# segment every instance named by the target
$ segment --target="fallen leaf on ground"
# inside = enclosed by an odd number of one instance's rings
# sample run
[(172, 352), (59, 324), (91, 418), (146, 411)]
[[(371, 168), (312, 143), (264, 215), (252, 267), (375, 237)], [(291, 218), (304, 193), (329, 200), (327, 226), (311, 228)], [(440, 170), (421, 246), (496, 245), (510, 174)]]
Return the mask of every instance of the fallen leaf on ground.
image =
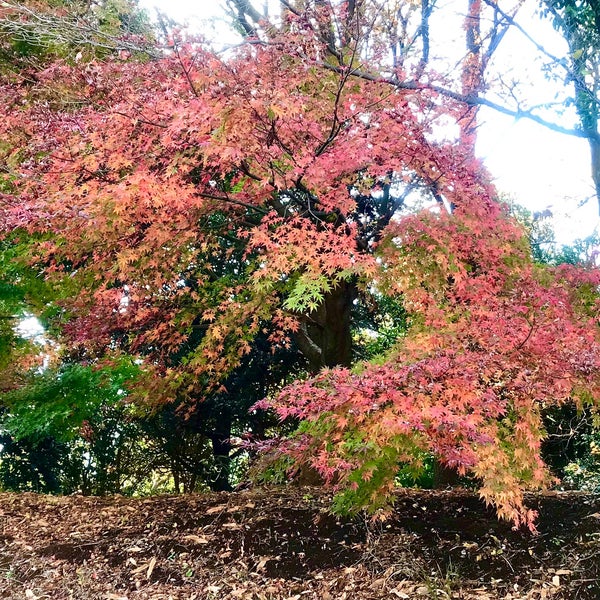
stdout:
[(150, 563), (149, 563), (146, 575), (147, 579), (150, 579), (151, 576), (153, 571), (156, 564), (156, 557), (153, 557), (150, 561)]

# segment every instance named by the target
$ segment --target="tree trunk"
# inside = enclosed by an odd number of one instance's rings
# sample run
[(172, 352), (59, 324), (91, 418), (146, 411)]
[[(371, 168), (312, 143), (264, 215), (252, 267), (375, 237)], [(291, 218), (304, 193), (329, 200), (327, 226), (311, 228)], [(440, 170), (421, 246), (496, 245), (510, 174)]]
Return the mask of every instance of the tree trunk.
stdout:
[(597, 132), (596, 134), (587, 138), (590, 146), (591, 158), (591, 164), (592, 176), (594, 184), (599, 213), (600, 215), (600, 136)]
[(178, 466), (173, 462), (171, 469), (171, 472), (173, 476), (174, 485), (174, 489), (176, 494), (180, 494), (181, 491), (180, 486), (180, 478), (179, 473)]
[(433, 464), (433, 485), (434, 489), (444, 489), (457, 486), (459, 482), (459, 475), (457, 470), (446, 465), (441, 462), (435, 457)]
[[(466, 97), (477, 97), (481, 91), (483, 83), (483, 66), (481, 52), (481, 0), (468, 0), (468, 8), (464, 24), (466, 36), (466, 44), (467, 54), (463, 64), (461, 76), (462, 94)], [(475, 157), (475, 147), (477, 132), (477, 118), (479, 110), (479, 105), (475, 103), (465, 106), (464, 113), (458, 121), (460, 132), (460, 145), (468, 157)]]
[(223, 410), (218, 414), (214, 432), (210, 434), (213, 452), (213, 456), (216, 473), (215, 478), (210, 482), (210, 486), (213, 491), (231, 491), (232, 488), (229, 479), (230, 473), (231, 459), (230, 454), (232, 449), (230, 440), (231, 436), (232, 421), (230, 412)]
[(341, 281), (325, 298), (319, 307), (308, 315), (302, 324), (296, 336), (298, 346), (309, 362), (310, 372), (317, 373), (322, 367), (350, 366), (352, 359), (351, 314), (353, 302), (356, 297), (356, 286), (354, 282)]
[[(296, 342), (299, 348), (308, 360), (311, 373), (316, 374), (324, 367), (350, 366), (352, 361), (352, 346), (351, 313), (354, 301), (357, 295), (356, 284), (352, 282), (342, 281), (334, 290), (327, 295), (321, 305), (316, 310), (309, 314), (296, 335)], [(301, 485), (323, 485), (323, 479), (315, 469), (305, 465), (293, 480)]]

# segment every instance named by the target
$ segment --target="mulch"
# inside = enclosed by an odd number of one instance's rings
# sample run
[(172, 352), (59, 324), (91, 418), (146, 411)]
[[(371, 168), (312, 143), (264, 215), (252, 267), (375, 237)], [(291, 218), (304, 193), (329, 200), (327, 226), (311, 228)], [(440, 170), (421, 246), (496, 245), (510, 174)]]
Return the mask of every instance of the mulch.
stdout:
[(63, 496), (0, 493), (0, 598), (19, 599), (186, 600), (364, 600), (410, 598), (435, 598), (529, 600), (590, 600), (600, 598), (600, 496), (573, 492), (552, 492), (527, 496), (527, 505), (539, 511), (538, 534), (513, 530), (510, 524), (502, 522), (470, 490), (445, 491), (403, 490), (398, 493), (394, 511), (384, 519), (374, 520), (367, 515), (339, 518), (329, 512), (331, 495), (322, 488), (283, 486), (228, 493), (140, 498)]

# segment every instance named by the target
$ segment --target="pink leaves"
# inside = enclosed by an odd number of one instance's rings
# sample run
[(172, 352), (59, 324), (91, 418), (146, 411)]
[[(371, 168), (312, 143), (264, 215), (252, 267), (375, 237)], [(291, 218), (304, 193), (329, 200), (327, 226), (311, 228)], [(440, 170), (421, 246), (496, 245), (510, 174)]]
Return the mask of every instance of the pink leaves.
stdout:
[[(340, 369), (325, 372), (308, 382), (287, 388), (270, 404), (281, 416), (294, 415), (315, 424), (328, 423), (324, 431), (315, 426), (308, 449), (324, 444), (326, 460), (348, 465), (338, 469), (338, 480), (353, 489), (372, 484), (374, 471), (362, 459), (343, 444), (327, 445), (330, 440), (342, 440), (359, 433), (364, 437), (365, 461), (372, 459), (373, 448), (395, 448), (400, 438), (414, 441), (416, 454), (403, 454), (405, 462), (418, 461), (419, 452), (426, 448), (448, 465), (474, 474), (482, 480), (481, 496), (496, 506), (500, 516), (534, 529), (534, 513), (523, 506), (522, 488), (543, 486), (550, 480), (540, 455), (541, 437), (540, 406), (563, 402), (582, 394), (586, 402), (600, 400), (598, 380), (600, 345), (597, 329), (599, 306), (597, 299), (598, 271), (566, 268), (540, 270), (532, 265), (517, 228), (500, 210), (481, 211), (467, 202), (451, 216), (423, 214), (389, 225), (389, 238), (380, 249), (384, 259), (379, 281), (390, 294), (402, 294), (407, 305), (422, 325), (400, 342), (383, 365), (363, 365), (358, 373)], [(298, 461), (307, 460), (304, 449), (291, 449)]]

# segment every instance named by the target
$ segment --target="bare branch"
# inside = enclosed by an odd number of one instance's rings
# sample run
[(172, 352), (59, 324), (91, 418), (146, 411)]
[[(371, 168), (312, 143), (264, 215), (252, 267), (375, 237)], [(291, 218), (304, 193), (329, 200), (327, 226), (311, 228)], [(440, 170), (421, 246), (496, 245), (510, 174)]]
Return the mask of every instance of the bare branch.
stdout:
[[(587, 139), (589, 136), (579, 129), (565, 127), (536, 115), (529, 109), (512, 109), (480, 96), (468, 95), (434, 84), (422, 83), (414, 80), (400, 81), (394, 78), (373, 74), (357, 69), (351, 69), (351, 76), (370, 81), (384, 83), (399, 89), (434, 92), (445, 97), (470, 105), (486, 106), (498, 112), (517, 119), (527, 119), (559, 133), (575, 137)], [(318, 62), (319, 66), (341, 74), (348, 69), (340, 67), (325, 62)]]
[(516, 29), (531, 43), (535, 46), (537, 50), (568, 71), (564, 60), (557, 57), (548, 51), (540, 44), (515, 20), (514, 16), (507, 13), (500, 8), (495, 0), (483, 0), (486, 4), (494, 9), (497, 13), (501, 15), (508, 24)]

